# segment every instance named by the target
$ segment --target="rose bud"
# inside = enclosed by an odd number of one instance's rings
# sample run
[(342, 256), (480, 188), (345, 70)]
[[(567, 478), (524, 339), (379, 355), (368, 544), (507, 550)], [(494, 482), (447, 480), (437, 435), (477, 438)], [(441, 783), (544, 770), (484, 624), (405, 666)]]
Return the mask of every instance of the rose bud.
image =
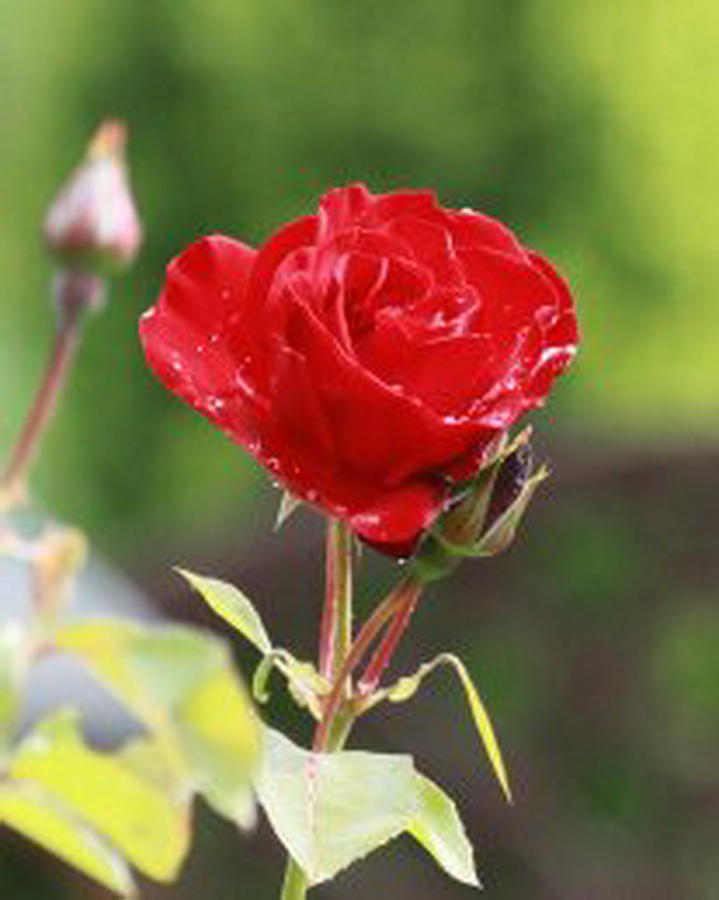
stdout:
[(454, 570), (463, 557), (493, 556), (503, 552), (513, 540), (516, 530), (536, 488), (548, 474), (544, 466), (532, 474), (531, 467), (531, 449), (528, 441), (530, 432), (527, 430), (521, 434), (489, 464), (481, 469), (476, 478), (460, 490), (420, 545), (412, 562), (415, 571), (420, 580), (431, 581), (444, 577)]
[(346, 522), (361, 539), (391, 556), (409, 556), (458, 490), (495, 456), (497, 443), (524, 413), (541, 405), (574, 356), (579, 340), (574, 302), (566, 283), (546, 259), (525, 247), (501, 222), (475, 211), (443, 208), (431, 192), (410, 191), (373, 195), (362, 185), (353, 185), (324, 195), (316, 213), (288, 224), (257, 249), (219, 234), (197, 242), (169, 264), (166, 283), (156, 305), (142, 318), (140, 331), (149, 364), (164, 384), (255, 457), (292, 496)]
[(481, 532), (485, 534), (504, 512), (517, 500), (530, 476), (532, 465), (532, 454), (529, 442), (523, 441), (503, 459), (496, 475), (486, 516)]
[(125, 125), (116, 121), (107, 121), (101, 125), (89, 145), (85, 159), (73, 172), (51, 205), (44, 221), (43, 232), (48, 248), (65, 269), (82, 270), (89, 274), (101, 274), (126, 267), (134, 260), (141, 243), (142, 231), (130, 186), (124, 155), (126, 136)]

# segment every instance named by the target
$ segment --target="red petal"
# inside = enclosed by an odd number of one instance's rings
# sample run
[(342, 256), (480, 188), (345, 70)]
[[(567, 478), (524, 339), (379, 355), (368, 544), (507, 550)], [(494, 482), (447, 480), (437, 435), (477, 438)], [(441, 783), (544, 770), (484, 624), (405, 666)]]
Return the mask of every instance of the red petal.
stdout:
[(483, 247), (501, 252), (513, 257), (522, 262), (527, 262), (527, 253), (511, 230), (498, 220), (470, 209), (456, 211), (447, 211), (448, 227), (451, 233), (456, 247)]
[(197, 330), (208, 334), (220, 331), (243, 304), (251, 272), (258, 252), (244, 244), (221, 235), (214, 235), (195, 242), (168, 265), (166, 288), (161, 304), (181, 316)]
[(320, 228), (318, 238), (318, 243), (323, 243), (332, 236), (357, 225), (372, 205), (373, 197), (363, 184), (358, 183), (332, 190), (323, 196), (320, 202), (319, 215)]
[(498, 342), (502, 339), (514, 344), (516, 336), (521, 330), (533, 324), (537, 311), (545, 306), (558, 308), (560, 300), (556, 287), (537, 269), (510, 256), (490, 250), (473, 247), (458, 249), (457, 253), (462, 263), (467, 280), (476, 289), (481, 301), (478, 319), (474, 330), (492, 334)]
[(387, 226), (388, 232), (401, 239), (411, 247), (413, 259), (421, 266), (431, 269), (438, 283), (446, 288), (462, 282), (461, 271), (454, 253), (454, 249), (448, 229), (427, 220), (411, 216), (402, 216), (391, 221)]
[(325, 328), (305, 306), (295, 304), (287, 336), (291, 345), (306, 357), (309, 372), (336, 439), (338, 456), (344, 463), (369, 477), (379, 479), (386, 485), (396, 485), (420, 472), (442, 464), (464, 453), (476, 437), (479, 428), (472, 421), (450, 421), (438, 415), (420, 401), (385, 385), (346, 354)]
[(394, 491), (383, 493), (373, 505), (351, 515), (349, 521), (352, 528), (363, 539), (390, 555), (409, 555), (421, 533), (430, 525), (441, 508), (446, 494), (446, 487), (439, 481), (418, 481), (405, 485)]

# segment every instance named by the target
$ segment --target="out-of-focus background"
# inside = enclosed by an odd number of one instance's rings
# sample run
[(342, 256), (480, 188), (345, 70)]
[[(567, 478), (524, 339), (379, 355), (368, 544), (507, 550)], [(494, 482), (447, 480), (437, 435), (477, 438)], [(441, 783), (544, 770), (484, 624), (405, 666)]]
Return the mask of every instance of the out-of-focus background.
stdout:
[[(326, 187), (363, 179), (373, 190), (432, 186), (446, 205), (474, 206), (506, 220), (525, 241), (556, 260), (579, 299), (585, 342), (580, 358), (536, 421), (540, 454), (552, 459), (555, 474), (534, 505), (517, 546), (502, 559), (468, 566), (421, 608), (403, 656), (408, 667), (437, 650), (455, 647), (465, 655), (490, 705), (514, 774), (517, 807), (505, 809), (456, 697), (442, 677), (410, 706), (377, 715), (357, 730), (356, 743), (386, 749), (413, 748), (427, 772), (457, 793), (477, 849), (488, 897), (500, 900), (715, 900), (719, 895), (719, 446), (719, 247), (716, 210), (719, 206), (719, 13), (714, 2), (518, 0), (304, 0), (185, 0), (49, 0), (40, 4), (5, 0), (0, 9), (0, 448), (9, 446), (33, 389), (53, 324), (45, 291), (51, 272), (36, 235), (44, 209), (101, 117), (123, 116), (131, 128), (130, 161), (148, 238), (138, 266), (113, 286), (111, 305), (92, 325), (64, 405), (36, 474), (36, 492), (55, 514), (90, 531), (95, 548), (136, 580), (168, 616), (198, 617), (200, 605), (167, 574), (173, 562), (233, 578), (251, 593), (280, 638), (311, 652), (320, 584), (320, 531), (309, 513), (270, 535), (276, 494), (245, 456), (156, 384), (143, 366), (136, 335), (137, 317), (154, 300), (166, 261), (196, 236), (219, 230), (258, 243), (283, 221), (308, 212)], [(282, 855), (264, 828), (247, 839), (201, 810), (199, 836), (184, 878), (171, 890), (147, 886), (147, 897), (272, 898), (277, 892)], [(470, 890), (443, 879), (407, 840), (379, 852), (318, 893), (317, 897), (469, 898)], [(9, 835), (0, 835), (0, 889), (16, 898), (96, 896), (86, 882)], [(367, 575), (387, 579), (387, 567), (373, 561)], [(279, 696), (270, 715), (291, 714)]]

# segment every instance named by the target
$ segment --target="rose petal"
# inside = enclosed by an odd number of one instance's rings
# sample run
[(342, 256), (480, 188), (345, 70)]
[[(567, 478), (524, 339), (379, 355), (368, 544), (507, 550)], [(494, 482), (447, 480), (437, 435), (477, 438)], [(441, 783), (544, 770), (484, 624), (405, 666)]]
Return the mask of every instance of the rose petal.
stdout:
[(521, 262), (527, 262), (527, 254), (515, 235), (502, 223), (496, 219), (470, 209), (466, 209), (458, 211), (447, 211), (447, 226), (452, 236), (455, 247), (482, 247), (495, 250), (515, 258)]
[(309, 372), (336, 439), (338, 457), (347, 465), (388, 486), (461, 455), (474, 443), (483, 427), (469, 420), (452, 420), (438, 415), (420, 401), (384, 384), (346, 355), (338, 343), (306, 307), (295, 304), (288, 339), (306, 358)]
[(167, 281), (162, 303), (193, 325), (194, 329), (208, 334), (220, 332), (243, 304), (249, 280), (258, 252), (244, 244), (221, 235), (214, 235), (200, 239), (171, 261), (167, 268)]

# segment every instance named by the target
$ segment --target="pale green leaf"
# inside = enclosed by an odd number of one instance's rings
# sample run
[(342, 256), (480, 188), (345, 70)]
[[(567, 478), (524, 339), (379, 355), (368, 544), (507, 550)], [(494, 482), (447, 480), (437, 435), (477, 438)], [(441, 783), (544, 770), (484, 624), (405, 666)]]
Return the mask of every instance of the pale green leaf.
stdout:
[(178, 710), (176, 721), (185, 754), (191, 766), (197, 785), (209, 803), (220, 813), (246, 829), (254, 824), (254, 802), (251, 787), (251, 777), (255, 769), (260, 749), (259, 725), (248, 698), (227, 663), (190, 692)]
[(258, 794), (272, 826), (280, 840), (305, 873), (311, 885), (330, 879), (341, 870), (406, 831), (422, 844), (448, 874), (466, 884), (478, 885), (472, 850), (454, 804), (438, 786), (416, 772), (410, 756), (349, 751), (314, 753), (298, 747), (278, 732), (267, 730), (265, 756), (257, 781)]
[(217, 579), (198, 575), (177, 567), (176, 571), (183, 576), (215, 612), (254, 645), (261, 653), (266, 654), (272, 649), (272, 644), (260, 617), (250, 600), (235, 586)]
[(469, 841), (454, 803), (434, 782), (417, 773), (415, 777), (415, 788), (418, 799), (418, 809), (408, 828), (409, 833), (429, 852), (440, 866), (452, 877), (471, 886), (480, 886), (475, 866), (473, 849)]
[(328, 754), (311, 753), (295, 745), (278, 732), (267, 730), (265, 752), (257, 783), (259, 798), (277, 835), (313, 885), (330, 879), (338, 872), (404, 831), (417, 811), (413, 765), (410, 756), (372, 754), (358, 751), (345, 751)]
[(0, 823), (12, 828), (106, 887), (125, 897), (135, 896), (135, 891), (131, 873), (123, 858), (59, 802), (36, 785), (25, 783), (0, 782)]
[(151, 628), (124, 621), (94, 620), (69, 625), (56, 633), (58, 647), (80, 656), (104, 684), (147, 726), (164, 755), (175, 777), (186, 779), (192, 787), (201, 791), (217, 810), (242, 825), (249, 823), (250, 792), (249, 784), (259, 753), (259, 727), (252, 705), (243, 686), (235, 672), (226, 646), (214, 636), (178, 626)]
[(156, 777), (151, 777), (147, 768), (151, 765), (156, 773), (163, 768), (157, 747), (143, 740), (144, 770), (132, 765), (132, 757), (99, 752), (85, 744), (80, 731), (76, 713), (64, 710), (37, 726), (23, 741), (10, 764), (9, 773), (12, 779), (28, 780), (40, 785), (108, 839), (141, 871), (158, 881), (171, 881), (176, 875), (188, 849), (190, 835), (189, 818), (189, 797), (171, 784), (164, 784)]

